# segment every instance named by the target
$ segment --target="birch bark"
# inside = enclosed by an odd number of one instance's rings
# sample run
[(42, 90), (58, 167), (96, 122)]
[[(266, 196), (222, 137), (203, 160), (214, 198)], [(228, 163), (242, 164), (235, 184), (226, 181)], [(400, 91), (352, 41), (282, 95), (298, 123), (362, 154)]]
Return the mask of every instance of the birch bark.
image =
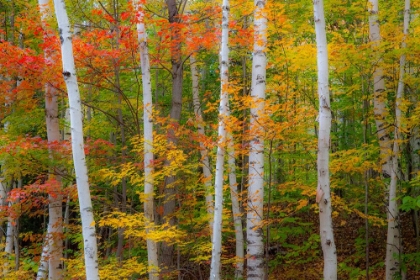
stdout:
[[(61, 260), (63, 256), (63, 241), (61, 238), (63, 230), (62, 229), (62, 195), (60, 195), (60, 190), (55, 194), (49, 194), (49, 217), (47, 233), (41, 258), (41, 262), (36, 279), (46, 279), (46, 269), (45, 265), (48, 259), (48, 279), (62, 279), (63, 264)], [(57, 91), (54, 87), (47, 83), (45, 86), (45, 103), (46, 119), (47, 137), (49, 143), (61, 140), (60, 139), (60, 134), (58, 116), (58, 108)], [(41, 22), (46, 36), (48, 29), (46, 22), (47, 18), (51, 16), (51, 12), (48, 0), (39, 0), (38, 2), (41, 16)], [(48, 48), (44, 48), (44, 55), (46, 62), (52, 62), (52, 50)], [(52, 157), (52, 152), (49, 151), (51, 159)], [(49, 174), (50, 179), (54, 177)], [(60, 181), (61, 177), (56, 179)]]
[(89, 189), (88, 174), (85, 158), (83, 133), (82, 112), (80, 96), (77, 80), (76, 71), (73, 54), (72, 37), (69, 20), (67, 15), (64, 0), (54, 0), (54, 5), (60, 36), (62, 57), (63, 69), (63, 75), (66, 85), (69, 98), (70, 119), (72, 150), (78, 193), (80, 211), (82, 223), (82, 232), (84, 243), (85, 271), (87, 280), (99, 279), (96, 234), (90, 193)]
[[(9, 272), (10, 265), (9, 261), (11, 258), (12, 253), (13, 255), (14, 235), (14, 228), (13, 223), (14, 225), (14, 219), (13, 219), (10, 214), (7, 218), (6, 232), (5, 245), (5, 260), (3, 264), (3, 275), (6, 279)], [(5, 200), (7, 198), (7, 194), (10, 189), (9, 187), (8, 190), (6, 188), (4, 192), (5, 196)], [(9, 208), (13, 206), (12, 202), (6, 202)]]
[[(14, 220), (10, 215), (7, 219), (6, 239), (5, 246), (6, 260), (4, 263), (4, 271), (3, 271), (5, 278), (6, 277), (9, 271), (9, 267), (10, 265), (9, 260), (11, 257), (13, 253), (14, 237), (14, 225), (13, 227)], [(13, 202), (9, 202), (7, 207), (11, 208), (13, 204), (11, 203)]]
[[(402, 124), (401, 119), (402, 117), (401, 104), (404, 92), (404, 81), (406, 57), (404, 53), (400, 56), (400, 64), (399, 79), (396, 98), (395, 113), (396, 118), (395, 121), (393, 150), (392, 159), (391, 180), (389, 188), (388, 215), (388, 229), (387, 234), (386, 257), (385, 263), (386, 269), (386, 279), (390, 280), (394, 279), (396, 274), (401, 272), (399, 264), (401, 262), (400, 257), (402, 253), (401, 236), (399, 220), (399, 211), (397, 201), (398, 166), (398, 160), (400, 151), (399, 142), (401, 138), (401, 128)], [(401, 46), (403, 50), (406, 48), (405, 38), (407, 37), (408, 33), (410, 18), (410, 0), (405, 0), (404, 12), (403, 39)]]
[(229, 33), (229, 0), (223, 0), (222, 9), (222, 27), (221, 50), (220, 56), (221, 60), (220, 70), (221, 88), (218, 130), (218, 142), (216, 162), (215, 181), (215, 194), (214, 215), (212, 237), (212, 255), (211, 264), (210, 279), (214, 280), (221, 279), (220, 274), (220, 262), (222, 246), (221, 245), (221, 241), (223, 202), (224, 169), (224, 164), (226, 145), (226, 122), (228, 111), (228, 82), (229, 67), (228, 69), (229, 59), (228, 39)]
[(264, 262), (264, 250), (262, 224), (263, 220), (264, 184), (264, 130), (260, 123), (260, 119), (264, 113), (264, 106), (266, 83), (266, 67), (267, 21), (265, 9), (266, 1), (260, 0), (255, 0), (254, 21), (254, 39), (252, 69), (251, 93), (252, 103), (250, 121), (250, 130), (252, 134), (252, 138), (250, 142), (249, 163), (249, 176), (247, 220), (247, 265), (247, 279), (265, 279)]
[[(144, 200), (144, 213), (146, 220), (146, 232), (148, 235), (153, 231), (154, 225), (154, 200), (153, 163), (154, 159), (153, 152), (153, 141), (152, 96), (151, 81), (150, 66), (147, 42), (147, 35), (144, 23), (144, 10), (137, 0), (134, 2), (138, 14), (137, 31), (140, 49), (140, 58), (142, 75), (143, 99), (144, 141), (144, 167), (145, 173)], [(149, 268), (149, 279), (158, 279), (158, 266), (157, 247), (156, 242), (148, 237), (147, 240), (148, 262)]]
[(317, 203), (319, 203), (320, 231), (321, 242), (324, 258), (324, 279), (337, 279), (337, 263), (336, 248), (334, 239), (331, 214), (332, 212), (330, 190), (329, 161), (330, 138), (331, 124), (331, 116), (330, 101), (328, 77), (329, 77), (328, 66), (327, 39), (326, 40), (325, 21), (323, 0), (314, 1), (314, 16), (316, 36), (317, 48), (318, 87), (319, 101), (319, 118), (318, 155), (317, 161), (318, 175), (317, 198)]
[(379, 140), (381, 164), (382, 166), (382, 174), (383, 178), (390, 178), (391, 174), (391, 168), (392, 162), (390, 153), (391, 145), (390, 146), (391, 141), (389, 133), (389, 130), (385, 121), (386, 113), (386, 108), (385, 99), (386, 101), (385, 84), (382, 66), (381, 67), (382, 60), (378, 51), (381, 39), (380, 32), (380, 28), (378, 16), (378, 0), (369, 0), (368, 6), (370, 15), (369, 16), (369, 37), (372, 44), (372, 48), (375, 54), (375, 66), (373, 74), (373, 84), (374, 96), (373, 100), (375, 121), (377, 130), (377, 136)]
[[(235, 152), (232, 134), (228, 130), (226, 135), (227, 141), (228, 165), (229, 181), (231, 197), (233, 219), (235, 232), (236, 251), (235, 272), (235, 279), (240, 279), (243, 277), (244, 269), (244, 239), (242, 223), (242, 213), (240, 207), (238, 189), (237, 179), (236, 174), (236, 165)], [(229, 117), (230, 113), (229, 103), (227, 104), (228, 110), (227, 116)]]

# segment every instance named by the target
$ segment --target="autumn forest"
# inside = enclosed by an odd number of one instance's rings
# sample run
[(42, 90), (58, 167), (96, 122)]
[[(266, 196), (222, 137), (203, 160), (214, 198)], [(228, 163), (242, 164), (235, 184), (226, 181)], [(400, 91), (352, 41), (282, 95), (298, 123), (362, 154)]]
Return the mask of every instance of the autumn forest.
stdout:
[(253, 0), (126, 0), (0, 0), (0, 274), (3, 279), (151, 279), (315, 279), (420, 279), (420, 2), (407, 0)]

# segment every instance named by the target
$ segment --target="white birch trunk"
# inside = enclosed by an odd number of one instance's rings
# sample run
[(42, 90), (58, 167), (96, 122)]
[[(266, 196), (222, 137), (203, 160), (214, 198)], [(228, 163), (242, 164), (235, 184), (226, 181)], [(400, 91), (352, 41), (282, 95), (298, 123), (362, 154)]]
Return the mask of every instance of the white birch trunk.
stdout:
[[(140, 55), (142, 76), (143, 98), (144, 142), (144, 168), (145, 172), (144, 199), (144, 214), (147, 222), (146, 229), (146, 233), (149, 234), (153, 231), (154, 223), (154, 207), (153, 166), (154, 157), (153, 152), (153, 141), (152, 96), (151, 81), (150, 66), (147, 42), (147, 35), (144, 23), (144, 12), (143, 8), (138, 1), (135, 1), (135, 6), (139, 16), (138, 15), (137, 31), (140, 49)], [(157, 246), (156, 242), (147, 237), (148, 266), (149, 264), (149, 279), (158, 279), (158, 265)]]
[(5, 206), (6, 206), (7, 191), (6, 190), (5, 185), (4, 187), (3, 182), (4, 178), (0, 178), (0, 207)]
[[(392, 161), (391, 180), (389, 189), (388, 222), (386, 253), (386, 258), (385, 262), (386, 270), (386, 279), (391, 280), (395, 278), (396, 273), (400, 273), (400, 256), (402, 253), (401, 238), (400, 234), (399, 213), (397, 201), (398, 165), (398, 160), (400, 151), (398, 142), (401, 134), (400, 128), (402, 124), (401, 119), (402, 115), (401, 108), (401, 104), (404, 92), (404, 85), (405, 65), (406, 57), (403, 53), (400, 58), (400, 66), (399, 79), (396, 99), (395, 112), (396, 118), (395, 122), (394, 137)], [(404, 15), (404, 21), (403, 32), (404, 36), (401, 47), (404, 51), (406, 47), (405, 39), (408, 33), (410, 18), (410, 0), (405, 0)]]
[[(15, 225), (15, 220), (9, 215), (7, 218), (6, 230), (5, 247), (4, 252), (5, 250), (5, 259), (3, 264), (3, 275), (7, 280), (7, 277), (6, 277), (9, 272), (10, 265), (9, 261), (13, 252), (14, 240), (15, 230), (14, 223)], [(0, 190), (4, 199), (3, 203), (5, 204), (3, 206), (7, 205), (10, 209), (13, 205), (13, 203), (9, 201), (9, 202), (6, 201), (8, 193), (14, 187), (14, 183), (13, 183), (11, 188), (6, 188), (3, 184), (1, 185), (2, 189), (3, 190)]]
[[(56, 195), (49, 195), (49, 215), (48, 230), (41, 257), (41, 261), (37, 276), (37, 279), (45, 279), (47, 267), (45, 265), (48, 259), (48, 279), (62, 279), (63, 265), (61, 260), (63, 256), (63, 241), (61, 238), (63, 230), (62, 227), (62, 197), (60, 194), (60, 189)], [(60, 141), (60, 134), (58, 116), (58, 109), (57, 90), (49, 84), (45, 84), (45, 99), (46, 119), (47, 137), (49, 142)], [(45, 32), (46, 32), (48, 27), (46, 23), (47, 18), (52, 15), (48, 0), (40, 0), (38, 1), (41, 17), (41, 22)], [(47, 47), (44, 51), (44, 57), (47, 62), (52, 62), (51, 54), (52, 50)], [(53, 178), (53, 175), (49, 175), (50, 179)], [(52, 153), (50, 150), (50, 157), (52, 157)]]
[[(6, 278), (7, 280), (7, 275), (9, 271), (9, 265), (10, 267), (9, 258), (10, 260), (12, 253), (13, 255), (14, 235), (14, 228), (13, 224), (14, 222), (13, 218), (9, 216), (7, 219), (6, 239), (5, 246), (5, 254), (6, 252), (5, 258), (3, 274)], [(9, 208), (13, 206), (12, 201), (8, 203)]]
[[(240, 279), (243, 277), (244, 269), (244, 240), (242, 224), (242, 213), (240, 209), (239, 198), (237, 187), (236, 166), (235, 153), (233, 139), (231, 132), (227, 132), (228, 158), (228, 163), (229, 181), (231, 197), (233, 219), (235, 231), (236, 250), (235, 273), (235, 279)], [(230, 109), (228, 103), (228, 117), (230, 114)]]
[(39, 280), (47, 279), (48, 275), (48, 253), (49, 255), (48, 237), (46, 237), (44, 241), (44, 242), (42, 250), (40, 262), (37, 273), (36, 279)]
[(316, 36), (317, 48), (318, 87), (319, 101), (319, 116), (318, 157), (317, 161), (318, 175), (317, 198), (317, 203), (319, 203), (320, 231), (321, 242), (324, 258), (324, 279), (328, 280), (337, 279), (337, 260), (336, 249), (333, 232), (332, 221), (332, 211), (330, 191), (329, 160), (330, 137), (331, 123), (331, 117), (330, 100), (328, 79), (329, 75), (327, 46), (323, 0), (314, 1), (314, 16)]
[(376, 65), (373, 73), (374, 105), (374, 114), (377, 131), (377, 135), (379, 140), (380, 152), (380, 157), (382, 168), (382, 174), (384, 178), (389, 178), (391, 175), (391, 170), (392, 160), (390, 155), (391, 141), (387, 125), (385, 121), (386, 111), (386, 106), (385, 99), (386, 101), (385, 83), (383, 75), (383, 70), (381, 65), (382, 59), (380, 59), (380, 53), (377, 52), (380, 45), (381, 38), (380, 33), (380, 28), (378, 16), (378, 0), (369, 0), (368, 6), (370, 15), (369, 16), (369, 38), (372, 43), (372, 47), (376, 55), (374, 60)]
[(97, 244), (95, 227), (95, 223), (93, 215), (93, 210), (89, 188), (88, 174), (85, 157), (84, 148), (82, 113), (80, 94), (77, 81), (76, 70), (74, 62), (72, 40), (69, 21), (66, 10), (64, 0), (54, 0), (54, 4), (60, 35), (63, 69), (63, 75), (66, 85), (69, 98), (70, 118), (70, 122), (72, 142), (72, 149), (78, 194), (80, 211), (82, 223), (82, 232), (84, 243), (85, 271), (87, 280), (99, 279), (97, 249)]
[(253, 100), (251, 109), (250, 124), (250, 130), (252, 134), (252, 139), (250, 142), (249, 165), (249, 176), (247, 220), (247, 280), (255, 279), (256, 280), (265, 279), (264, 262), (264, 249), (262, 223), (263, 219), (264, 193), (264, 130), (259, 121), (260, 117), (264, 115), (264, 107), (266, 83), (266, 68), (267, 18), (264, 10), (267, 1), (259, 0), (255, 0), (254, 23), (254, 40), (252, 69), (251, 96)]
[(228, 112), (228, 82), (229, 51), (228, 47), (229, 25), (229, 0), (223, 0), (222, 9), (222, 27), (221, 50), (221, 63), (220, 68), (221, 90), (219, 113), (218, 138), (218, 144), (216, 161), (215, 182), (215, 196), (214, 213), (212, 237), (212, 255), (211, 264), (210, 279), (215, 280), (221, 279), (220, 274), (220, 262), (222, 250), (221, 241), (223, 202), (224, 169), (224, 164), (226, 140), (226, 119)]

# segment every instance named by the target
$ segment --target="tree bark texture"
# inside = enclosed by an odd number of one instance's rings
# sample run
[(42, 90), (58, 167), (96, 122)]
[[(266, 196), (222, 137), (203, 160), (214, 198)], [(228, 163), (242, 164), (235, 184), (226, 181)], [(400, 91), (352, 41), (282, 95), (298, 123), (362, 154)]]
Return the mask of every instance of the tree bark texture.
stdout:
[(330, 191), (329, 160), (331, 122), (331, 113), (329, 87), (329, 78), (328, 59), (323, 0), (318, 0), (314, 2), (314, 16), (316, 36), (317, 48), (318, 87), (319, 103), (319, 114), (318, 118), (319, 122), (318, 149), (317, 165), (318, 171), (317, 202), (319, 205), (320, 231), (321, 242), (324, 258), (324, 279), (332, 280), (337, 278), (337, 260), (336, 249), (333, 232), (332, 219), (332, 209)]
[[(401, 272), (400, 267), (402, 248), (399, 214), (397, 199), (398, 169), (398, 162), (400, 151), (399, 142), (401, 139), (402, 113), (401, 108), (404, 92), (404, 81), (406, 58), (405, 54), (403, 53), (400, 58), (400, 64), (399, 79), (396, 98), (395, 114), (394, 138), (392, 159), (391, 180), (389, 188), (388, 211), (388, 223), (385, 266), (386, 266), (386, 279), (390, 280), (394, 279), (396, 274)], [(410, 18), (410, 0), (405, 0), (404, 13), (404, 20), (403, 31), (404, 37), (401, 45), (401, 49), (406, 49), (406, 44), (405, 39), (408, 33)]]
[[(234, 225), (235, 233), (236, 250), (235, 273), (235, 279), (240, 279), (243, 277), (244, 269), (244, 239), (242, 223), (242, 214), (239, 199), (237, 178), (236, 175), (236, 165), (235, 152), (232, 134), (229, 132), (227, 132), (227, 142), (228, 164), (228, 169), (230, 190), (232, 207), (232, 213)], [(230, 109), (228, 103), (228, 117), (230, 114)]]
[[(146, 221), (146, 233), (150, 234), (153, 230), (155, 222), (154, 215), (154, 189), (153, 172), (154, 168), (153, 141), (153, 123), (152, 114), (153, 106), (152, 99), (151, 76), (147, 40), (147, 35), (144, 22), (144, 10), (142, 5), (140, 5), (138, 1), (135, 1), (136, 9), (138, 12), (137, 30), (140, 52), (140, 59), (142, 75), (143, 101), (144, 140), (144, 173), (145, 178), (144, 187), (144, 214)], [(148, 263), (149, 267), (149, 279), (151, 280), (158, 279), (158, 265), (157, 246), (156, 242), (149, 238), (147, 238)]]
[(391, 178), (391, 169), (392, 161), (390, 153), (391, 147), (391, 141), (389, 128), (385, 120), (387, 111), (385, 102), (386, 100), (385, 83), (382, 66), (381, 67), (382, 60), (380, 57), (379, 48), (381, 39), (380, 32), (380, 28), (378, 14), (378, 0), (369, 0), (368, 6), (369, 8), (369, 38), (372, 43), (372, 47), (376, 57), (373, 75), (373, 99), (374, 115), (377, 131), (377, 136), (379, 140), (380, 152), (380, 157), (382, 169), (382, 174), (384, 178)]
[(226, 123), (228, 115), (228, 103), (229, 51), (228, 47), (229, 25), (229, 0), (223, 0), (222, 9), (222, 33), (220, 57), (221, 59), (220, 70), (221, 88), (219, 112), (218, 135), (218, 141), (215, 176), (215, 196), (214, 213), (212, 237), (212, 253), (210, 277), (211, 280), (221, 279), (220, 274), (220, 262), (222, 250), (222, 224), (223, 202), (224, 169), (226, 149)]
[(77, 186), (80, 211), (82, 223), (82, 232), (84, 243), (85, 271), (87, 280), (94, 280), (99, 279), (96, 235), (91, 198), (89, 189), (88, 174), (85, 157), (83, 132), (82, 113), (80, 94), (78, 86), (73, 54), (72, 37), (69, 20), (67, 15), (64, 0), (54, 0), (54, 4), (59, 31), (61, 46), (63, 69), (63, 75), (66, 85), (69, 98), (71, 138), (72, 150)]
[(266, 1), (255, 0), (254, 21), (254, 39), (252, 69), (251, 93), (252, 101), (250, 121), (250, 129), (252, 136), (250, 143), (249, 162), (249, 181), (247, 207), (247, 222), (246, 226), (247, 236), (247, 279), (252, 279), (259, 280), (265, 278), (263, 232), (262, 228), (263, 216), (264, 186), (264, 129), (260, 124), (259, 120), (264, 114), (264, 106), (266, 83), (266, 68), (267, 60), (266, 55), (267, 33), (267, 19), (265, 9)]
[[(42, 255), (47, 258), (41, 258), (41, 260), (48, 260), (48, 279), (62, 279), (63, 267), (63, 263), (61, 259), (63, 258), (63, 244), (62, 235), (63, 231), (62, 208), (62, 196), (59, 188), (55, 194), (49, 194), (49, 218), (46, 239), (44, 246)], [(45, 86), (45, 100), (46, 122), (47, 134), (48, 142), (51, 143), (60, 141), (61, 136), (60, 132), (58, 114), (58, 92), (55, 87), (48, 83)], [(51, 10), (49, 6), (49, 1), (45, 0), (38, 0), (41, 16), (41, 22), (44, 29), (44, 39), (46, 38), (48, 30), (47, 19), (52, 16)], [(52, 50), (46, 47), (44, 50), (44, 56), (47, 63), (53, 63)], [(41, 263), (40, 268), (38, 272), (37, 279), (46, 279), (43, 275), (43, 264)], [(62, 180), (58, 175), (55, 179), (60, 182)], [(50, 158), (53, 159), (52, 151), (49, 150)], [(49, 174), (49, 179), (53, 179), (54, 175)]]

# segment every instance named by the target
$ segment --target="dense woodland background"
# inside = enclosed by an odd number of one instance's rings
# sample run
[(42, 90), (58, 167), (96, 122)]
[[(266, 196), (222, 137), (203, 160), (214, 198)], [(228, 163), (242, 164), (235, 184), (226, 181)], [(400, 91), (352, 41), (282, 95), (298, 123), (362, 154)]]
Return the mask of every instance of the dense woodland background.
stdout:
[[(178, 15), (168, 14), (168, 1), (145, 1), (144, 23), (147, 30), (153, 100), (154, 146), (154, 210), (156, 226), (152, 234), (146, 230), (143, 212), (144, 191), (143, 136), (143, 93), (136, 23), (136, 11), (131, 2), (115, 0), (91, 1), (68, 0), (66, 4), (72, 26), (74, 55), (84, 115), (85, 149), (98, 245), (99, 267), (101, 279), (141, 279), (147, 277), (147, 237), (158, 243), (163, 279), (208, 279), (212, 247), (209, 223), (212, 218), (206, 205), (206, 186), (213, 186), (218, 138), (217, 134), (220, 91), (219, 57), (222, 14), (221, 1), (176, 1)], [(404, 1), (379, 1), (380, 43), (371, 41), (369, 35), (370, 2), (365, 0), (326, 0), (324, 4), (329, 58), (330, 101), (332, 113), (330, 164), (333, 227), (337, 254), (339, 279), (384, 279), (389, 177), (384, 175), (374, 111), (374, 72), (382, 68), (385, 87), (380, 98), (385, 104), (383, 118), (389, 156), (398, 158), (397, 198), (400, 214), (396, 219), (402, 240), (398, 257), (401, 270), (394, 273), (397, 278), (420, 279), (420, 183), (419, 179), (420, 117), (419, 96), (420, 36), (419, 1), (412, 1), (409, 34), (403, 35)], [(37, 1), (1, 0), (0, 5), (0, 162), (1, 166), (0, 213), (0, 264), (5, 279), (32, 279), (39, 269), (48, 223), (48, 205), (54, 197), (62, 197), (63, 233), (58, 236), (64, 245), (62, 264), (64, 279), (84, 279), (83, 238), (71, 152), (67, 95), (61, 62), (60, 42), (56, 20), (52, 13), (42, 24)], [(260, 119), (264, 132), (264, 222), (261, 226), (264, 236), (264, 256), (269, 279), (322, 279), (323, 261), (319, 230), (318, 205), (316, 201), (317, 177), (318, 106), (316, 44), (312, 1), (304, 0), (266, 1), (268, 25), (265, 116)], [(229, 26), (229, 88), (230, 115), (225, 128), (232, 135), (241, 218), (245, 227), (247, 204), (249, 143), (255, 135), (250, 129), (251, 87), (254, 1), (231, 0)], [(227, 172), (231, 171), (226, 162), (221, 261), (221, 279), (235, 279), (235, 234)], [(47, 141), (45, 98), (45, 84), (56, 89), (59, 107), (60, 141)], [(400, 56), (406, 54), (403, 98), (397, 100), (402, 113), (397, 140), (399, 151), (395, 156), (392, 149), (395, 133), (396, 96), (399, 82)], [(203, 149), (208, 152), (211, 177), (203, 176)], [(199, 89), (201, 118), (193, 101), (193, 89)], [(14, 228), (12, 251), (6, 237), (9, 226)], [(174, 91), (179, 91), (183, 97), (174, 103)], [(178, 119), (173, 116), (175, 106), (180, 109)], [(168, 200), (173, 206), (173, 212), (168, 212)]]

